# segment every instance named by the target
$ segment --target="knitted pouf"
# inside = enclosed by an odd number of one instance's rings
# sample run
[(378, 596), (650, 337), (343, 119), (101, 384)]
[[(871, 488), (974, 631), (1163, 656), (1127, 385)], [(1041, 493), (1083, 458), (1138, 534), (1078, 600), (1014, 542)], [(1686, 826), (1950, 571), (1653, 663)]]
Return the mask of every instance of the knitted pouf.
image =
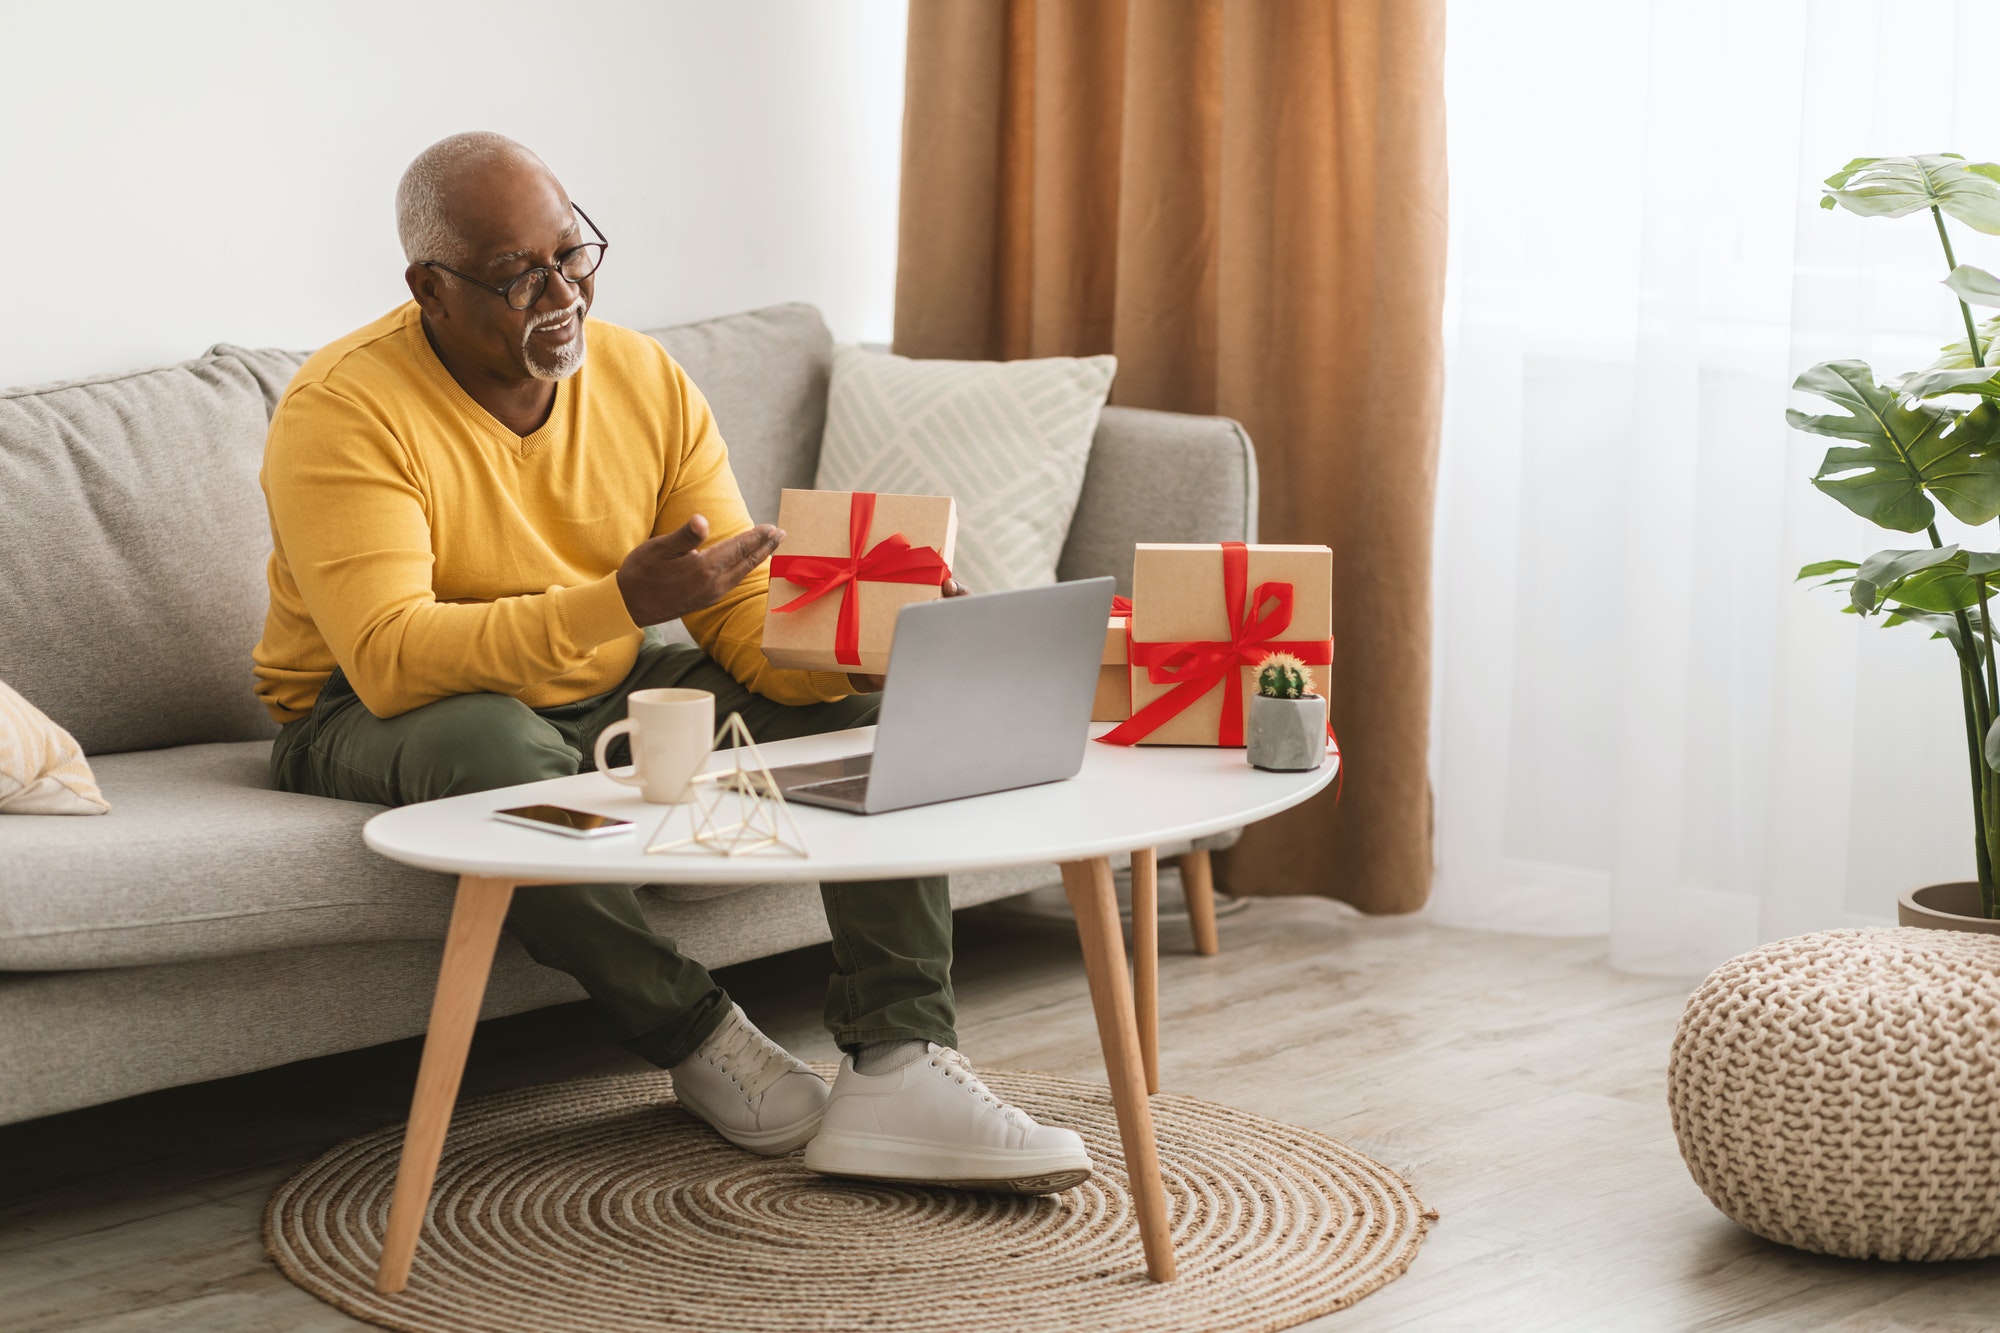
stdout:
[(2000, 1255), (2000, 937), (1940, 929), (1842, 929), (1781, 940), (1735, 958), (1711, 974), (1687, 1004), (1672, 1048), (1668, 1096), (1680, 1149), (1695, 1181), (1722, 1212), (1759, 1236), (1802, 1249), (1855, 1258), (1947, 1260)]

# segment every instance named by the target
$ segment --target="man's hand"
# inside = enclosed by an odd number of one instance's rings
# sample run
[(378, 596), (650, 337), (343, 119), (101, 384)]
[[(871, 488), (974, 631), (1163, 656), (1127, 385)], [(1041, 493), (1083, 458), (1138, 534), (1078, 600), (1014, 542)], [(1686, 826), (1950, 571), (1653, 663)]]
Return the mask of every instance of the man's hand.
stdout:
[(708, 521), (698, 513), (677, 531), (649, 539), (630, 551), (617, 572), (617, 583), (633, 622), (642, 627), (663, 623), (715, 604), (776, 550), (786, 534), (773, 525), (760, 525), (705, 550), (699, 549), (709, 530)]
[[(857, 693), (873, 693), (881, 691), (885, 684), (885, 678), (881, 676), (853, 673), (848, 673), (849, 682)], [(940, 587), (942, 597), (948, 598), (969, 595), (970, 590), (953, 578), (948, 577)]]

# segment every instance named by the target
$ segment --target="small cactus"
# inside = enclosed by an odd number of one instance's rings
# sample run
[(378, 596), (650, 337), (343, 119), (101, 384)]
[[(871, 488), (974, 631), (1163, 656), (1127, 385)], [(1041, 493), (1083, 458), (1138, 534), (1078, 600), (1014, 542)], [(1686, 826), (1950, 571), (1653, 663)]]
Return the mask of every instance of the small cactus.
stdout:
[(1314, 682), (1310, 668), (1292, 654), (1274, 653), (1265, 657), (1259, 665), (1257, 676), (1258, 693), (1263, 696), (1286, 699), (1299, 699), (1311, 695)]

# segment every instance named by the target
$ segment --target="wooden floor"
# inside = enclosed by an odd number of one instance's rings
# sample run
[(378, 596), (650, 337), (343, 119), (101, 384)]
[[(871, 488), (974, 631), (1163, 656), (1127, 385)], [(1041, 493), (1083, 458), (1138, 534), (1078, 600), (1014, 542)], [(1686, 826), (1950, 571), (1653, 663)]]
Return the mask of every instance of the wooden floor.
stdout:
[[(1441, 1216), (1409, 1274), (1350, 1310), (1307, 1326), (1315, 1330), (1986, 1330), (2000, 1327), (2000, 1263), (1881, 1265), (1820, 1259), (1756, 1241), (1716, 1213), (1687, 1178), (1672, 1140), (1662, 1087), (1668, 1043), (1689, 983), (1611, 973), (1600, 940), (1547, 940), (1456, 932), (1412, 920), (1365, 920), (1317, 899), (1252, 902), (1224, 921), (1222, 957), (1194, 957), (1183, 925), (1163, 928), (1163, 1086), (1330, 1133), (1403, 1172)], [(0, 1129), (0, 1329), (234, 1333), (365, 1328), (291, 1286), (261, 1256), (259, 1211), (273, 1185), (333, 1141), (397, 1119), (405, 1111), (417, 1050), (408, 1042)], [(957, 976), (964, 1046), (975, 1062), (1102, 1079), (1092, 1018), (1072, 928), (1001, 907), (961, 916)], [(465, 1094), (635, 1067), (577, 1005), (488, 1025), (475, 1048)], [(828, 958), (811, 950), (728, 970), (724, 983), (771, 1034), (808, 1058), (835, 1055), (817, 1021)]]

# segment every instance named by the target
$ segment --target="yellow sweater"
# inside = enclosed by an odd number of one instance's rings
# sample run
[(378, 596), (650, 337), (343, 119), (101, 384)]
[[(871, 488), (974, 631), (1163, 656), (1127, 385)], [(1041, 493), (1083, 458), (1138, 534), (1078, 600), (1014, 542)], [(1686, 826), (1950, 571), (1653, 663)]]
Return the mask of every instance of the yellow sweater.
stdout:
[[(305, 716), (337, 663), (371, 713), (388, 718), (452, 695), (481, 692), (508, 694), (535, 708), (572, 702), (612, 689), (630, 672), (642, 639), (616, 585), (615, 572), (633, 546), (704, 514), (714, 542), (751, 526), (710, 408), (682, 370), (653, 338), (599, 321), (587, 320), (584, 368), (558, 384), (550, 417), (533, 435), (517, 437), (472, 400), (437, 360), (412, 302), (313, 354), (288, 387), (271, 422), (261, 477), (273, 535), (266, 628), (254, 654), (257, 694), (280, 723)], [(852, 692), (845, 675), (775, 669), (760, 650), (769, 571), (760, 567), (718, 604), (683, 619), (695, 640), (742, 684), (781, 703), (809, 703)]]

